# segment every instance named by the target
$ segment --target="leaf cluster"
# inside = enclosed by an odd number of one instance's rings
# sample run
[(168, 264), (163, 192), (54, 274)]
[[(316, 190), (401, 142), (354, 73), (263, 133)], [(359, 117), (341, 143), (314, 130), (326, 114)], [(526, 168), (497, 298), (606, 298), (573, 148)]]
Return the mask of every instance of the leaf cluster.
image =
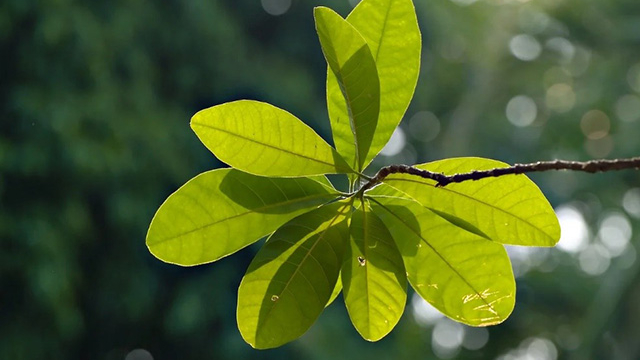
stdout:
[[(302, 336), (341, 291), (354, 328), (367, 340), (376, 341), (388, 334), (399, 321), (407, 300), (407, 283), (428, 302), (453, 320), (477, 327), (501, 323), (511, 314), (515, 303), (515, 280), (504, 245), (553, 246), (559, 239), (559, 225), (552, 208), (536, 185), (523, 175), (486, 179), (440, 187), (432, 180), (405, 174), (388, 175), (377, 187), (361, 187), (366, 167), (389, 140), (402, 118), (413, 95), (419, 72), (421, 37), (412, 0), (362, 0), (346, 19), (324, 6), (314, 9), (316, 28), (327, 65), (327, 102), (335, 149), (291, 113), (268, 104), (251, 100), (239, 100), (202, 110), (194, 115), (190, 124), (201, 141), (217, 158), (233, 167), (205, 172), (190, 180), (163, 203), (152, 220), (146, 240), (151, 253), (163, 261), (188, 267), (219, 260), (267, 236), (267, 241), (254, 258), (239, 286), (237, 316), (239, 329), (245, 341), (255, 348), (274, 348)], [(418, 169), (449, 174), (508, 166), (495, 160), (476, 158), (457, 158), (416, 165)], [(349, 178), (350, 192), (337, 191), (324, 174), (346, 174)]]

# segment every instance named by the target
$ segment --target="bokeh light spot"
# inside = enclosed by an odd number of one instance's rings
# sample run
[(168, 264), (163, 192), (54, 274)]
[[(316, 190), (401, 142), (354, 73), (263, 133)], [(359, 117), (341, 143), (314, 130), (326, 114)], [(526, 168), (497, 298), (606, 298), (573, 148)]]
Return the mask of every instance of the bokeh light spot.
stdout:
[(610, 267), (610, 255), (605, 247), (600, 244), (593, 244), (588, 246), (580, 252), (579, 258), (579, 264), (582, 271), (589, 275), (596, 276), (605, 272)]
[(514, 125), (520, 127), (524, 127), (533, 123), (537, 116), (537, 107), (534, 101), (530, 97), (523, 95), (519, 95), (510, 99), (506, 107), (506, 115), (509, 121)]
[(556, 247), (561, 250), (570, 253), (576, 253), (586, 247), (589, 236), (589, 231), (582, 213), (574, 207), (570, 205), (561, 205), (555, 209), (561, 228), (561, 237), (559, 242)]
[(514, 275), (517, 278), (524, 276), (527, 272), (534, 268), (539, 267), (547, 260), (549, 253), (549, 248), (541, 248), (505, 245), (508, 254), (512, 264)]
[(414, 293), (411, 300), (411, 304), (413, 316), (415, 321), (420, 325), (425, 327), (430, 326), (434, 324), (440, 319), (444, 317), (444, 315), (425, 300), (418, 294)]
[(640, 219), (640, 188), (632, 188), (627, 190), (623, 196), (622, 203), (624, 210), (630, 215), (636, 218)]
[(621, 97), (616, 101), (615, 106), (615, 110), (617, 117), (621, 120), (625, 122), (634, 122), (640, 119), (640, 97), (635, 95), (629, 94)]
[(478, 0), (450, 0), (453, 2), (461, 6), (467, 6), (472, 4), (476, 2)]
[(428, 142), (434, 140), (438, 135), (441, 129), (440, 121), (434, 113), (427, 111), (419, 111), (409, 119), (409, 133), (413, 139), (423, 142)]
[(291, 0), (261, 0), (262, 7), (268, 14), (276, 16), (282, 15), (286, 13), (289, 9), (291, 5)]
[(546, 94), (546, 104), (549, 109), (562, 113), (571, 110), (575, 104), (576, 98), (573, 88), (569, 85), (564, 83), (557, 83), (548, 88)]
[(546, 47), (558, 53), (559, 57), (559, 62), (562, 64), (566, 64), (570, 63), (573, 59), (576, 50), (572, 43), (568, 40), (559, 36), (554, 38), (550, 39), (546, 42)]
[(584, 114), (581, 120), (580, 125), (583, 133), (587, 138), (592, 139), (599, 139), (603, 138), (609, 134), (610, 126), (610, 121), (607, 115), (603, 112), (599, 110), (590, 110)]
[(520, 60), (526, 61), (530, 61), (534, 60), (539, 57), (542, 50), (540, 43), (533, 36), (526, 34), (519, 34), (512, 37), (509, 43), (509, 48), (513, 56), (514, 56)]
[(557, 349), (553, 343), (549, 340), (544, 338), (533, 338), (529, 343), (526, 350), (527, 358), (539, 360), (556, 360), (558, 355)]
[(520, 27), (528, 33), (533, 33), (537, 34), (543, 32), (548, 26), (550, 22), (550, 17), (546, 13), (537, 11), (532, 11), (531, 8), (527, 8), (523, 7), (519, 14), (518, 20)]
[(632, 236), (632, 228), (630, 223), (626, 216), (618, 212), (614, 212), (605, 216), (602, 220), (599, 227), (598, 236), (600, 240), (604, 245), (612, 257), (621, 256), (626, 249)]
[(567, 64), (563, 64), (563, 68), (572, 76), (579, 76), (585, 73), (589, 67), (591, 60), (592, 55), (590, 50), (580, 47), (575, 47), (573, 58), (571, 62)]
[(394, 131), (389, 141), (385, 146), (379, 153), (385, 156), (393, 156), (398, 154), (402, 151), (405, 146), (406, 142), (406, 136), (402, 128), (398, 127)]
[(638, 92), (640, 92), (640, 63), (637, 63), (628, 70), (627, 75), (627, 81), (630, 87), (634, 90)]
[(486, 328), (482, 327), (464, 327), (464, 338), (462, 344), (464, 348), (472, 351), (479, 350), (485, 346), (488, 342), (489, 338), (489, 332)]
[(447, 318), (441, 318), (436, 324), (432, 333), (432, 346), (435, 354), (442, 359), (450, 358), (456, 355), (462, 345), (464, 337), (464, 328), (462, 324), (453, 321)]
[(556, 360), (558, 356), (558, 352), (556, 347), (553, 342), (545, 338), (539, 337), (532, 337), (534, 338), (529, 338), (521, 342), (518, 348), (511, 350), (507, 353), (497, 358), (499, 360)]
[(146, 350), (142, 349), (135, 349), (127, 354), (125, 358), (125, 360), (153, 360), (151, 353)]

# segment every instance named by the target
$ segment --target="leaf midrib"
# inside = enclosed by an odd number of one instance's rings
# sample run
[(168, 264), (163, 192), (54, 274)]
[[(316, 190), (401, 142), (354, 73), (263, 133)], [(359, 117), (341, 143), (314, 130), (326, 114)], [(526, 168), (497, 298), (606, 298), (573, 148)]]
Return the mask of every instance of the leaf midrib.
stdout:
[[(487, 302), (483, 295), (472, 285), (468, 282), (466, 278), (461, 274), (452, 266), (450, 262), (445, 259), (443, 255), (432, 246), (422, 235), (417, 232), (406, 223), (402, 218), (398, 216), (374, 198), (370, 196), (369, 199), (375, 202), (384, 209), (397, 219), (407, 228), (421, 239), (434, 253), (438, 255), (442, 260), (473, 292), (475, 292), (485, 305), (492, 309), (496, 313), (494, 314), (499, 314), (497, 310), (493, 307), (491, 302)], [(416, 200), (410, 199), (403, 199), (409, 201), (414, 201)]]
[(370, 280), (369, 267), (371, 266), (367, 251), (368, 247), (368, 239), (367, 216), (367, 208), (362, 198), (362, 203), (363, 221), (362, 225), (363, 229), (363, 254), (365, 261), (364, 272), (365, 270), (366, 303), (368, 316), (366, 320), (369, 334), (368, 334), (370, 338), (372, 334), (372, 324), (371, 320), (372, 316), (372, 312), (370, 286), (369, 282)]
[[(347, 108), (347, 112), (350, 127), (353, 137), (354, 146), (355, 150), (354, 155), (355, 166), (358, 172), (362, 171), (361, 155), (360, 152), (361, 151), (358, 140), (358, 131), (355, 120), (356, 116), (353, 110), (353, 102), (356, 100), (351, 98), (351, 95), (347, 88), (345, 80), (345, 75), (339, 62), (333, 39), (329, 36), (327, 36), (335, 65), (337, 66), (337, 70), (330, 66), (329, 66), (334, 73), (343, 97), (344, 96)], [(362, 41), (362, 45), (353, 53), (355, 54), (364, 47), (368, 47), (366, 40), (352, 24), (344, 19), (340, 19), (343, 21), (355, 31)]]
[[(323, 229), (316, 240), (313, 244), (308, 250), (295, 269), (285, 284), (280, 294), (284, 293), (285, 291), (289, 291), (293, 297), (293, 292), (290, 290), (288, 288), (291, 282), (307, 259), (313, 251), (318, 243), (320, 243), (329, 230), (335, 223), (338, 218), (344, 215), (342, 211), (351, 204), (346, 204), (340, 208), (325, 229)], [(271, 314), (277, 306), (279, 302), (275, 302), (272, 307), (268, 311), (266, 315), (265, 313), (263, 324), (267, 322)], [(260, 333), (260, 329), (256, 329), (255, 339), (257, 340)], [(298, 249), (301, 247), (304, 242), (300, 240), (300, 245)], [(330, 298), (333, 288), (331, 287), (329, 297)], [(294, 250), (292, 253), (296, 252)]]
[[(346, 170), (347, 172), (351, 172), (351, 169), (344, 169), (344, 167), (338, 164), (334, 163), (327, 162), (316, 158), (311, 157), (280, 147), (275, 146), (270, 144), (253, 139), (225, 129), (220, 128), (207, 124), (196, 122), (191, 122), (195, 126), (200, 126), (208, 128), (228, 134), (250, 142), (251, 142), (273, 149), (277, 150), (282, 151), (291, 155), (302, 158), (325, 165), (331, 166), (337, 170)], [(332, 149), (329, 145), (325, 143), (328, 146)]]
[[(488, 207), (495, 210), (524, 223), (531, 227), (534, 231), (538, 233), (542, 233), (548, 240), (554, 241), (553, 237), (549, 234), (543, 231), (533, 224), (527, 220), (509, 212), (501, 208), (495, 206), (491, 204), (480, 200), (469, 195), (454, 191), (446, 187), (442, 187), (438, 190), (444, 190), (456, 195), (461, 196), (468, 199)], [(397, 188), (392, 185), (388, 184), (389, 181), (397, 181), (401, 182), (403, 181), (408, 182), (435, 187), (434, 185), (426, 182), (422, 182), (418, 180), (401, 178), (391, 178), (387, 177), (383, 182), (394, 189), (405, 194), (407, 193)], [(407, 194), (413, 200), (419, 203), (421, 202), (415, 199), (409, 194)]]
[(285, 206), (293, 204), (297, 202), (302, 202), (318, 198), (339, 196), (339, 194), (334, 194), (328, 193), (326, 194), (318, 194), (301, 198), (294, 199), (267, 205), (257, 208), (251, 209), (242, 213), (236, 214), (232, 216), (221, 219), (216, 221), (173, 236), (154, 242), (148, 244), (151, 245), (155, 245), (167, 242), (186, 235), (214, 226), (222, 222), (232, 220), (249, 214), (262, 212), (279, 206)]
[[(339, 87), (345, 99), (347, 107), (347, 111), (349, 119), (350, 128), (352, 132), (353, 136), (355, 151), (355, 156), (354, 160), (357, 171), (363, 171), (360, 163), (360, 149), (358, 143), (358, 134), (357, 127), (355, 123), (355, 116), (353, 110), (353, 102), (351, 98), (344, 79), (344, 75), (342, 69), (338, 63), (338, 69), (333, 69), (337, 79)], [(364, 46), (367, 46), (365, 41)]]
[(376, 51), (375, 59), (377, 64), (378, 56), (379, 58), (380, 49), (382, 46), (382, 42), (385, 37), (385, 32), (387, 25), (390, 12), (392, 3), (393, 3), (393, 0), (389, 0), (383, 23), (383, 27), (382, 27), (378, 43), (378, 47)]

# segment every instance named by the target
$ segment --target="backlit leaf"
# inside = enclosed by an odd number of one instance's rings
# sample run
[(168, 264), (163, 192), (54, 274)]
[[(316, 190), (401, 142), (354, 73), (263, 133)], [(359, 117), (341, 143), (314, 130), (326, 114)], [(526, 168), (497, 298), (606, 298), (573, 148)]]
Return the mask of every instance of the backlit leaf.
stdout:
[[(468, 181), (461, 183), (454, 183), (436, 189), (434, 181), (410, 175), (396, 174), (387, 177), (383, 182), (397, 189), (461, 227), (503, 244), (537, 246), (554, 246), (560, 238), (559, 223), (552, 207), (537, 186), (523, 174), (488, 178), (475, 181)], [(449, 175), (477, 170), (505, 167), (509, 165), (495, 160), (477, 158), (452, 158), (414, 166), (415, 167)]]
[(403, 260), (394, 241), (385, 225), (371, 210), (368, 206), (362, 206), (352, 214), (350, 226), (350, 246), (347, 248), (342, 269), (343, 292), (347, 309), (352, 322), (364, 339), (371, 341), (376, 341), (384, 337), (392, 330), (399, 320), (404, 310), (407, 295), (406, 291), (407, 281)]
[(251, 263), (239, 287), (237, 317), (239, 329), (245, 341), (255, 348), (262, 349), (276, 347), (300, 337), (315, 321), (325, 307), (336, 285), (344, 252), (344, 245), (348, 239), (348, 231), (346, 217), (351, 204), (338, 202), (309, 212), (293, 219), (274, 232)]
[(339, 275), (336, 284), (332, 293), (325, 307), (327, 307), (332, 304), (342, 291), (343, 289), (341, 278)]
[(398, 197), (398, 193), (387, 186), (383, 185), (374, 189), (370, 197), (373, 210), (388, 227), (403, 257), (409, 281), (416, 292), (441, 312), (454, 320), (473, 326), (484, 326), (496, 324), (505, 320), (512, 312), (515, 302), (515, 282), (509, 258), (503, 246), (453, 225), (423, 206), (411, 199)]
[(219, 105), (199, 111), (192, 117), (191, 126), (205, 146), (222, 161), (240, 170), (257, 175), (289, 177), (335, 173), (348, 173), (353, 171), (338, 153), (308, 126), (291, 114), (270, 104), (249, 100), (240, 100)]
[(336, 198), (338, 192), (330, 190), (330, 185), (325, 177), (305, 178), (268, 178), (247, 174), (234, 169), (217, 169), (196, 176), (171, 195), (160, 207), (152, 220), (147, 236), (146, 242), (152, 254), (166, 262), (187, 266), (211, 262), (233, 253), (270, 233), (289, 220), (300, 214)]
[(314, 11), (316, 22), (316, 28), (330, 71), (337, 83), (341, 98), (340, 103), (345, 112), (333, 120), (338, 124), (332, 128), (337, 149), (354, 169), (360, 171), (370, 149), (377, 125), (380, 106), (380, 88), (375, 61), (367, 43), (354, 27), (332, 10), (324, 7), (316, 7)]
[[(414, 6), (412, 0), (362, 0), (347, 17), (347, 21), (360, 33), (367, 43), (375, 60), (380, 89), (380, 109), (375, 134), (365, 156), (360, 159), (365, 168), (385, 145), (402, 118), (412, 98), (419, 74), (421, 50), (421, 36), (416, 17)], [(348, 112), (339, 84), (334, 74), (329, 70), (327, 77), (327, 103), (336, 147), (345, 158), (349, 159), (345, 150), (354, 142), (347, 122)]]

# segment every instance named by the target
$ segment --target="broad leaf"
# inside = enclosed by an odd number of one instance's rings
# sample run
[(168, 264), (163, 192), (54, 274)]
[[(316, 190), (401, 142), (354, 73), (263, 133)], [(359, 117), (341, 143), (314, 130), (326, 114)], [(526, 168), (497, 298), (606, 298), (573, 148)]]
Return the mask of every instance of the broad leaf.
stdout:
[[(385, 145), (402, 118), (412, 98), (419, 74), (421, 50), (421, 36), (416, 17), (414, 6), (412, 0), (362, 0), (347, 17), (347, 21), (355, 27), (368, 44), (376, 64), (380, 88), (380, 109), (375, 134), (366, 155), (360, 159), (365, 168)], [(345, 158), (350, 159), (343, 150), (353, 143), (353, 137), (349, 132), (350, 128), (347, 122), (348, 112), (340, 86), (334, 74), (329, 70), (327, 77), (327, 103), (336, 147)]]
[[(395, 174), (387, 177), (384, 182), (408, 195), (423, 205), (431, 209), (455, 224), (492, 240), (505, 244), (535, 246), (554, 246), (560, 238), (559, 223), (552, 207), (537, 186), (523, 174), (504, 176), (460, 183), (453, 183), (443, 187), (435, 187), (435, 181), (411, 175)], [(453, 158), (414, 166), (418, 168), (449, 175), (477, 170), (505, 167), (509, 165), (495, 160), (477, 158)]]
[(345, 110), (342, 116), (334, 119), (337, 125), (332, 127), (336, 147), (354, 169), (361, 171), (366, 158), (370, 150), (377, 125), (380, 106), (380, 86), (378, 79), (375, 61), (367, 43), (354, 27), (332, 10), (324, 7), (316, 7), (314, 11), (318, 36), (331, 73), (337, 82), (341, 96), (340, 104)]
[(330, 185), (325, 177), (307, 178), (268, 178), (247, 174), (234, 169), (217, 169), (196, 176), (171, 195), (160, 207), (152, 220), (147, 236), (146, 242), (150, 252), (163, 261), (180, 265), (188, 266), (211, 262), (233, 253), (270, 233), (289, 220), (300, 214), (336, 198), (338, 192), (330, 190)]
[(388, 227), (403, 257), (409, 281), (416, 292), (441, 312), (454, 320), (473, 326), (484, 326), (496, 324), (505, 320), (512, 312), (515, 302), (515, 282), (509, 258), (503, 246), (455, 226), (413, 200), (405, 198), (397, 197), (398, 193), (383, 184), (373, 190), (370, 196), (373, 209)]
[(351, 320), (356, 329), (365, 340), (376, 341), (387, 335), (395, 326), (399, 320), (404, 310), (407, 295), (406, 291), (407, 281), (403, 260), (391, 235), (383, 222), (366, 206), (362, 206), (353, 213), (350, 225), (350, 245), (347, 250), (342, 269), (342, 278), (345, 302)]
[(293, 177), (298, 176), (353, 172), (340, 155), (309, 127), (290, 113), (266, 103), (249, 100), (241, 100), (215, 106), (195, 113), (191, 121), (191, 126), (205, 146), (222, 161), (240, 170), (257, 175)]
[(348, 239), (346, 216), (351, 207), (349, 203), (334, 203), (304, 214), (291, 220), (276, 231), (258, 253), (250, 265), (239, 287), (237, 317), (239, 329), (245, 341), (255, 348), (263, 349), (280, 346), (301, 336), (313, 324), (327, 304), (336, 285), (344, 251), (344, 245)]

